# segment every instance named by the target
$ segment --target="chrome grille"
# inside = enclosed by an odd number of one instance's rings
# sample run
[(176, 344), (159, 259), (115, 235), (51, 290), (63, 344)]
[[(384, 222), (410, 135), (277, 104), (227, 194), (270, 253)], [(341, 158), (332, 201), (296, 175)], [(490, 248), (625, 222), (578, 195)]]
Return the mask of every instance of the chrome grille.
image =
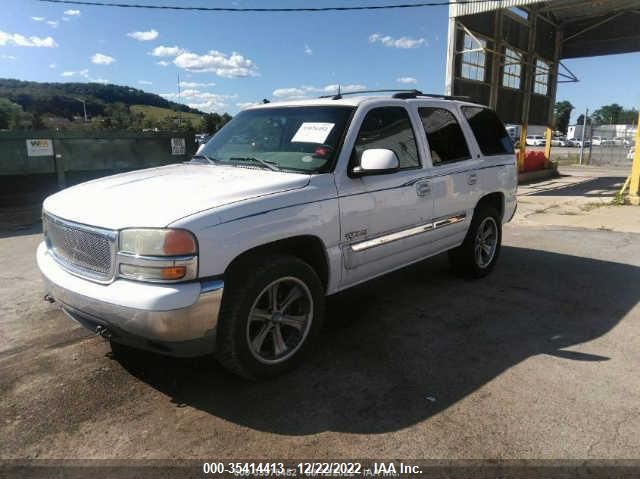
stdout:
[(45, 237), (49, 250), (61, 265), (71, 272), (81, 276), (100, 281), (109, 281), (113, 276), (113, 268), (115, 252), (115, 232), (72, 223), (44, 214), (43, 221)]

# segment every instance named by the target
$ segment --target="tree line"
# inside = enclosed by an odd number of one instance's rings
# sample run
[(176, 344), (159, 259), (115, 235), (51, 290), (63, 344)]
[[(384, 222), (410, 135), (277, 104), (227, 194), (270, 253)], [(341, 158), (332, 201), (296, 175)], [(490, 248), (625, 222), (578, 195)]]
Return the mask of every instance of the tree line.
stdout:
[[(594, 111), (587, 119), (587, 123), (597, 125), (626, 124), (631, 125), (637, 123), (639, 111), (635, 108), (627, 109), (616, 103), (602, 106)], [(555, 103), (554, 112), (554, 129), (566, 134), (569, 124), (571, 113), (575, 107), (568, 101), (564, 100)], [(584, 124), (584, 114), (580, 114), (575, 122), (578, 124)]]

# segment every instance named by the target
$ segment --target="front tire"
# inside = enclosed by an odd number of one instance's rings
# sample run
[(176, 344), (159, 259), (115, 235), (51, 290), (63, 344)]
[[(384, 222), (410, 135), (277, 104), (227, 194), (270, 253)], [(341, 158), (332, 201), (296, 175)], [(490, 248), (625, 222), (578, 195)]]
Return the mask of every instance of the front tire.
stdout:
[(320, 329), (324, 316), (324, 290), (321, 282), (314, 270), (305, 262), (293, 256), (279, 255), (263, 259), (239, 263), (229, 273), (218, 325), (217, 344), (217, 356), (222, 365), (234, 373), (249, 379), (259, 379), (277, 376), (293, 368), (299, 363)]
[(479, 205), (475, 212), (463, 244), (449, 252), (449, 258), (453, 271), (460, 276), (468, 278), (479, 278), (488, 275), (494, 268), (500, 252), (502, 235), (501, 218), (496, 209), (488, 205)]

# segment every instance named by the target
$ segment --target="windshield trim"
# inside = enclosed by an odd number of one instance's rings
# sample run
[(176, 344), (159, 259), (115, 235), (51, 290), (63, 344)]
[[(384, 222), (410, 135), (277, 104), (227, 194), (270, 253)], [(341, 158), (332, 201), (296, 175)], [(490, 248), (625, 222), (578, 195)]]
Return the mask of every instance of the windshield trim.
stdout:
[(351, 109), (351, 111), (346, 121), (344, 126), (343, 131), (336, 145), (335, 152), (331, 160), (324, 165), (315, 172), (312, 173), (317, 174), (331, 173), (335, 170), (346, 139), (347, 135), (356, 112), (358, 108), (357, 106), (346, 106), (338, 105), (341, 107)]

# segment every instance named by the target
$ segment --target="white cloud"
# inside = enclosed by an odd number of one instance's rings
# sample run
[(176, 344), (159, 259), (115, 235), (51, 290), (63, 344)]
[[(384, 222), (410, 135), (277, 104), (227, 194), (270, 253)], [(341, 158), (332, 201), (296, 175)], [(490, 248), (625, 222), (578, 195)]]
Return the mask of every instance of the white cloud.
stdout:
[(13, 34), (5, 32), (0, 30), (0, 46), (13, 45), (27, 47), (38, 47), (51, 48), (59, 46), (52, 37), (39, 37), (35, 36), (27, 37), (23, 35), (15, 33)]
[(234, 51), (230, 56), (216, 50), (212, 50), (203, 55), (187, 52), (179, 54), (174, 60), (174, 64), (180, 68), (192, 72), (212, 72), (221, 77), (228, 78), (237, 78), (241, 77), (258, 76), (257, 67), (254, 62), (238, 53)]
[(42, 17), (32, 16), (31, 19), (37, 22), (41, 22), (45, 20), (45, 17)]
[(61, 76), (66, 77), (81, 77), (87, 79), (89, 78), (89, 70), (87, 69), (82, 69), (84, 70), (76, 71), (64, 71), (61, 75)]
[(169, 66), (170, 64), (169, 62), (162, 60), (160, 61), (158, 61), (157, 64), (158, 65), (165, 67)]
[(413, 38), (404, 36), (396, 39), (388, 35), (384, 36), (378, 33), (373, 33), (375, 34), (370, 35), (368, 39), (370, 43), (380, 43), (388, 47), (398, 48), (405, 49), (415, 48), (428, 44), (424, 38)]
[(57, 28), (59, 26), (59, 22), (57, 21), (46, 21), (47, 24), (54, 28)]
[[(174, 57), (173, 63), (180, 68), (192, 72), (212, 72), (221, 77), (232, 78), (254, 76), (258, 76), (257, 67), (254, 62), (238, 53), (234, 52), (230, 55), (214, 50), (202, 55), (190, 52), (177, 46), (157, 46), (149, 54), (156, 57)], [(162, 61), (157, 63), (162, 66), (168, 66), (167, 62)]]
[(2, 54), (1, 56), (0, 54), (0, 58), (10, 60), (14, 60), (18, 59), (16, 57), (12, 55)]
[(157, 46), (149, 53), (153, 56), (160, 57), (175, 57), (183, 53), (184, 50), (176, 46), (171, 47), (165, 46)]
[(305, 44), (304, 49), (304, 53), (308, 55), (312, 55), (313, 54), (313, 50), (310, 48), (308, 44)]
[(54, 63), (50, 63), (52, 64), (49, 64), (49, 68), (52, 69), (54, 69), (58, 66)]
[(112, 57), (104, 54), (99, 53), (95, 53), (91, 58), (91, 62), (95, 64), (104, 65), (109, 65), (115, 61), (116, 60)]
[(69, 10), (64, 11), (64, 15), (69, 16), (80, 16), (81, 13), (80, 10), (69, 9)]
[(151, 81), (145, 80), (138, 80), (138, 84), (143, 85), (152, 85), (153, 83)]
[(85, 69), (77, 71), (65, 71), (61, 73), (61, 76), (67, 78), (74, 78), (83, 79), (89, 82), (104, 84), (110, 83), (110, 81), (106, 79), (102, 78), (93, 78), (90, 74), (89, 69)]
[(189, 82), (185, 81), (181, 81), (179, 84), (180, 87), (189, 89), (205, 87), (212, 87), (216, 84), (212, 82), (208, 83)]
[(406, 76), (408, 77), (400, 77), (396, 79), (397, 82), (403, 84), (417, 84), (418, 82), (419, 81), (415, 78)]
[(153, 40), (157, 38), (159, 34), (155, 29), (153, 29), (146, 31), (137, 31), (128, 33), (127, 36), (139, 41), (149, 41)]
[[(272, 94), (275, 98), (282, 100), (291, 100), (307, 98), (314, 95), (323, 94), (333, 94), (338, 92), (338, 84), (331, 84), (322, 87), (310, 86), (305, 86), (289, 88), (280, 88), (273, 91)], [(340, 91), (344, 93), (357, 91), (367, 89), (366, 85), (360, 84), (349, 84), (345, 85), (340, 85)]]
[(237, 95), (228, 95), (205, 92), (195, 89), (181, 91), (181, 94), (174, 93), (160, 94), (165, 98), (170, 100), (185, 101), (188, 106), (205, 112), (211, 112), (222, 111), (227, 105), (226, 101), (237, 97)]

